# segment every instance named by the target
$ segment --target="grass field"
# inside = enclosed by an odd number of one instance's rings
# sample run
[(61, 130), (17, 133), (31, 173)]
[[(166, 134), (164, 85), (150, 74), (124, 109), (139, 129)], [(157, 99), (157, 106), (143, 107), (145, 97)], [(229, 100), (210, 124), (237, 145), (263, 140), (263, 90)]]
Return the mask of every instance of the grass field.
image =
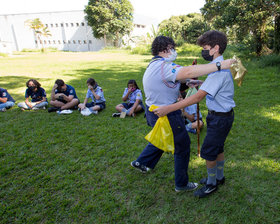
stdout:
[[(119, 119), (110, 117), (116, 104), (120, 103), (122, 94), (128, 80), (135, 78), (142, 89), (142, 77), (150, 57), (129, 54), (123, 51), (109, 52), (104, 51), (97, 53), (74, 53), (58, 52), (42, 54), (38, 53), (26, 53), (13, 57), (0, 58), (0, 87), (7, 89), (17, 102), (24, 101), (25, 83), (30, 77), (39, 80), (49, 97), (52, 86), (57, 78), (61, 78), (74, 87), (82, 102), (86, 93), (86, 80), (90, 77), (94, 77), (104, 90), (107, 108), (96, 116), (83, 117), (76, 111), (70, 115), (59, 115), (45, 111), (21, 111), (16, 107), (0, 115), (1, 122), (0, 155), (0, 223), (253, 223), (280, 223), (280, 133), (279, 71), (277, 67), (261, 67), (257, 60), (243, 62), (249, 71), (241, 88), (236, 86), (235, 97), (236, 104), (234, 124), (225, 146), (226, 155), (225, 174), (227, 179), (226, 184), (210, 197), (203, 199), (195, 199), (192, 193), (175, 193), (174, 188), (174, 163), (172, 154), (164, 154), (157, 166), (151, 173), (142, 174), (130, 167), (130, 162), (135, 160), (147, 143), (144, 137), (150, 130), (142, 114), (132, 118)], [(189, 134), (192, 140), (189, 173), (191, 181), (199, 181), (206, 173), (204, 161), (196, 156), (196, 135)], [(192, 58), (179, 57), (176, 62), (183, 65), (191, 64)], [(203, 100), (200, 107), (205, 121), (207, 109)], [(206, 132), (204, 127), (201, 138), (202, 142)]]

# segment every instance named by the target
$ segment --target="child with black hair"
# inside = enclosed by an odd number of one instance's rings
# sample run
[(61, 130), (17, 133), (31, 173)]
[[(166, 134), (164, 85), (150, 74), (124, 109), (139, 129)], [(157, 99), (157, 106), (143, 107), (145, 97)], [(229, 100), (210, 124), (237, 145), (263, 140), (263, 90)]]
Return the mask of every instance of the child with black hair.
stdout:
[[(161, 116), (162, 111), (156, 109), (151, 112), (149, 109), (152, 105), (159, 106), (159, 108), (171, 106), (177, 101), (179, 93), (180, 83), (186, 83), (186, 79), (198, 77), (213, 72), (217, 71), (217, 69), (229, 69), (231, 65), (236, 60), (225, 60), (220, 62), (219, 66), (215, 64), (197, 65), (183, 67), (174, 63), (177, 56), (175, 48), (176, 46), (174, 41), (171, 37), (159, 36), (155, 38), (152, 44), (152, 52), (153, 58), (147, 67), (143, 77), (143, 84), (146, 100), (146, 114), (147, 124), (153, 128), (156, 123), (159, 115)], [(188, 167), (190, 155), (190, 140), (183, 121), (182, 114), (180, 109), (185, 107), (182, 106), (170, 113), (164, 113), (166, 114), (171, 127), (174, 139), (174, 160), (175, 182), (175, 191), (177, 192), (195, 190), (199, 184), (189, 181), (188, 172)], [(131, 166), (137, 169), (143, 173), (147, 173), (149, 170), (154, 169), (161, 157), (164, 151), (149, 143), (135, 161), (131, 161)]]
[(234, 119), (234, 113), (233, 108), (236, 106), (233, 98), (234, 96), (234, 85), (232, 75), (228, 68), (223, 68), (224, 59), (223, 54), (227, 46), (227, 38), (225, 34), (219, 31), (212, 30), (206, 32), (198, 38), (197, 44), (203, 48), (201, 53), (203, 58), (207, 61), (211, 61), (208, 65), (216, 66), (218, 71), (209, 71), (206, 79), (197, 93), (175, 104), (165, 105), (154, 110), (155, 115), (164, 116), (172, 113), (177, 110), (199, 102), (206, 97), (206, 103), (208, 110), (208, 114), (206, 118), (207, 128), (207, 133), (202, 146), (200, 156), (206, 160), (207, 176), (199, 182), (204, 185), (193, 194), (197, 197), (202, 198), (214, 193), (218, 189), (218, 185), (222, 185), (225, 183), (224, 168), (225, 159), (224, 150), (224, 145), (227, 137), (231, 129)]
[[(104, 94), (102, 89), (93, 78), (89, 78), (87, 81), (88, 90), (85, 98), (84, 102), (78, 105), (79, 109), (81, 110), (81, 114), (87, 116), (91, 114), (98, 114), (98, 111), (105, 109), (106, 105), (105, 103), (106, 101), (104, 97)], [(89, 98), (93, 99), (91, 103), (88, 103)]]
[(127, 88), (125, 88), (122, 98), (123, 101), (125, 101), (125, 103), (119, 104), (116, 107), (116, 111), (117, 109), (118, 113), (113, 113), (112, 117), (119, 117), (124, 118), (126, 115), (134, 117), (135, 115), (135, 113), (141, 112), (145, 110), (145, 108), (142, 101), (142, 93), (137, 84), (135, 80), (129, 80), (127, 86)]
[[(27, 110), (31, 110), (46, 109), (46, 107), (48, 104), (45, 91), (41, 86), (41, 85), (38, 81), (34, 79), (31, 79), (26, 82), (26, 84), (27, 88), (25, 92), (25, 102), (22, 102), (18, 103), (18, 107), (21, 108), (22, 111)], [(31, 102), (29, 101), (29, 97), (31, 98)]]

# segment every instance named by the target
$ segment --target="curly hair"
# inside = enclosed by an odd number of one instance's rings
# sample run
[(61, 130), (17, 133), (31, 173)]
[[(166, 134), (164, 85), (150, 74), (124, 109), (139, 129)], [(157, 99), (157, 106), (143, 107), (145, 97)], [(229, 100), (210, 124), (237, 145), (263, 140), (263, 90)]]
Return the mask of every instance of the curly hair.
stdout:
[(168, 49), (169, 47), (174, 48), (175, 48), (176, 45), (173, 39), (169, 37), (163, 36), (159, 36), (155, 38), (152, 44), (151, 51), (153, 56), (156, 56), (160, 53), (158, 52), (162, 52)]
[(28, 87), (30, 86), (28, 86), (30, 81), (31, 81), (35, 84), (36, 88), (42, 87), (41, 86), (41, 85), (38, 81), (34, 79), (31, 79), (26, 82), (26, 86)]
[(216, 46), (217, 44), (219, 47), (219, 53), (222, 54), (223, 54), (227, 46), (227, 39), (226, 35), (222, 32), (215, 30), (211, 30), (206, 32), (199, 37), (197, 41), (197, 44), (202, 47), (206, 45), (208, 45), (212, 47), (212, 48)]

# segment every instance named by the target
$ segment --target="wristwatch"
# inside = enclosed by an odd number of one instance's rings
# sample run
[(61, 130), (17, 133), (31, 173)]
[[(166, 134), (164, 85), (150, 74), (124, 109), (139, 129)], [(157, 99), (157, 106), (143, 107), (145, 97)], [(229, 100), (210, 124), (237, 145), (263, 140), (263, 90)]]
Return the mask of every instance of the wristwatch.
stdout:
[(221, 69), (221, 63), (220, 62), (216, 62), (216, 66), (217, 66), (219, 72)]

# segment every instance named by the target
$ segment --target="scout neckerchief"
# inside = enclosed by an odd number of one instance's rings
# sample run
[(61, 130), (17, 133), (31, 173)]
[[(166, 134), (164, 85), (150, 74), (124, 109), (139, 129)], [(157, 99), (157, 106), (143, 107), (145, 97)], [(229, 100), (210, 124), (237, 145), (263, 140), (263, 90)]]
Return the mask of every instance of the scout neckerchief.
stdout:
[[(157, 61), (163, 61), (163, 63), (161, 65), (161, 78), (164, 84), (169, 88), (176, 88), (178, 84), (178, 82), (173, 84), (170, 84), (165, 80), (164, 73), (163, 69), (165, 62), (164, 58), (160, 56), (155, 56), (151, 61), (147, 67), (147, 68), (153, 63)], [(174, 64), (173, 70), (174, 69), (176, 68), (174, 67), (178, 67), (178, 65)]]

